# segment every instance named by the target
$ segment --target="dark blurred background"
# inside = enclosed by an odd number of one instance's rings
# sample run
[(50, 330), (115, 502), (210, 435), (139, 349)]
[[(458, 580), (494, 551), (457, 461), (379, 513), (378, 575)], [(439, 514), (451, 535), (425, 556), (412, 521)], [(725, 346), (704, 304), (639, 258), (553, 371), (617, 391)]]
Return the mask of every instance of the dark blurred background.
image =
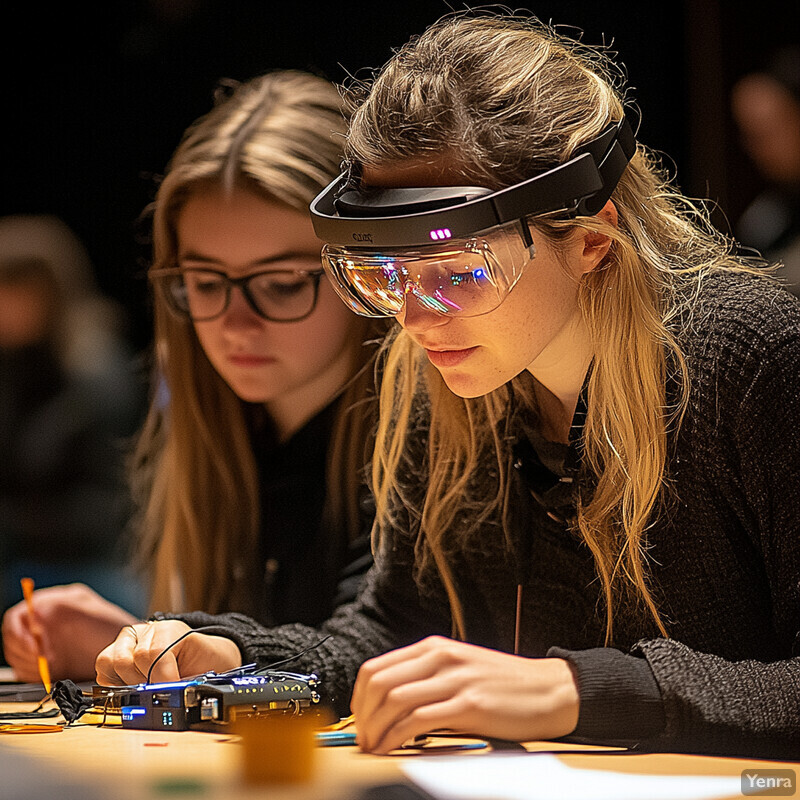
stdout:
[[(59, 215), (82, 239), (90, 253), (101, 289), (124, 304), (129, 316), (129, 337), (137, 350), (148, 345), (150, 324), (142, 262), (147, 250), (137, 241), (135, 220), (153, 195), (154, 182), (187, 124), (209, 108), (213, 87), (219, 78), (245, 79), (274, 68), (306, 68), (338, 82), (350, 74), (381, 65), (395, 48), (450, 8), (442, 0), (354, 3), (274, 3), (263, 0), (116, 0), (100, 4), (17, 5), (19, 21), (4, 28), (4, 153), (1, 214), (43, 212)], [(667, 3), (607, 3), (545, 0), (524, 6), (543, 19), (567, 26), (589, 44), (609, 43), (626, 66), (642, 116), (640, 140), (669, 156), (681, 188), (691, 196), (708, 198), (719, 205), (713, 220), (723, 228), (741, 212), (758, 188), (758, 178), (741, 148), (730, 116), (729, 91), (738, 76), (757, 66), (775, 46), (798, 39), (796, 27), (787, 15), (790, 4), (768, 0), (756, 3), (691, 0)]]

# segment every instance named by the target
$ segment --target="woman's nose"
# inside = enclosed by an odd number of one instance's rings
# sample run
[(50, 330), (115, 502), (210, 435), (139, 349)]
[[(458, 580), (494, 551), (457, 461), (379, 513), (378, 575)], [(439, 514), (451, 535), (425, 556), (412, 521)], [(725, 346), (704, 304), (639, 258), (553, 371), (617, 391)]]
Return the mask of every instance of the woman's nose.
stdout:
[(232, 332), (247, 331), (262, 328), (264, 321), (251, 307), (239, 287), (232, 287), (230, 301), (222, 316), (222, 322), (224, 330)]
[(404, 329), (414, 332), (420, 332), (447, 324), (450, 321), (448, 317), (430, 309), (421, 302), (411, 290), (405, 295), (405, 301), (401, 310), (396, 316), (397, 321)]

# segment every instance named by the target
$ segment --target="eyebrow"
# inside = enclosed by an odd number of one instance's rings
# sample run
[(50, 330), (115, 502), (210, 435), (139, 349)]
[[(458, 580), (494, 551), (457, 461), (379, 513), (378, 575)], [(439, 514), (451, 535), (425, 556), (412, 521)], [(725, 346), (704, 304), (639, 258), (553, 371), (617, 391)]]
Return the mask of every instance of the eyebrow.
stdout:
[[(293, 260), (320, 260), (319, 253), (291, 251), (285, 251), (272, 256), (257, 260), (248, 264), (248, 268), (263, 266), (268, 266), (272, 264)], [(178, 252), (178, 263), (186, 261), (203, 264), (218, 265), (222, 263), (217, 259), (190, 250), (185, 252)]]

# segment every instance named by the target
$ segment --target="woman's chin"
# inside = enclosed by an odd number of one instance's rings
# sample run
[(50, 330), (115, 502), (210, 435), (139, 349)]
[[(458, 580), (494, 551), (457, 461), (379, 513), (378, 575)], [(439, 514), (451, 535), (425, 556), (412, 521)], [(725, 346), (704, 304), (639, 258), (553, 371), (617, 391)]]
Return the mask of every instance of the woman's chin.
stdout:
[(506, 381), (497, 377), (492, 379), (450, 369), (439, 371), (445, 383), (450, 391), (457, 396), (466, 399), (481, 397), (490, 393), (503, 385)]

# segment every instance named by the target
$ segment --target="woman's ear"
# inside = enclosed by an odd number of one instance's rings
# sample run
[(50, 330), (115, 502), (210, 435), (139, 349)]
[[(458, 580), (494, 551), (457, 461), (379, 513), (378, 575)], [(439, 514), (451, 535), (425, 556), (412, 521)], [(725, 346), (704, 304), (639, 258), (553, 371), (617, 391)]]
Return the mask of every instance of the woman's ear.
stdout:
[[(607, 236), (596, 231), (586, 230), (583, 236), (582, 270), (584, 274), (596, 269), (603, 261), (611, 245), (611, 239)], [(609, 199), (596, 216), (616, 228), (618, 225), (618, 213), (616, 207)]]

